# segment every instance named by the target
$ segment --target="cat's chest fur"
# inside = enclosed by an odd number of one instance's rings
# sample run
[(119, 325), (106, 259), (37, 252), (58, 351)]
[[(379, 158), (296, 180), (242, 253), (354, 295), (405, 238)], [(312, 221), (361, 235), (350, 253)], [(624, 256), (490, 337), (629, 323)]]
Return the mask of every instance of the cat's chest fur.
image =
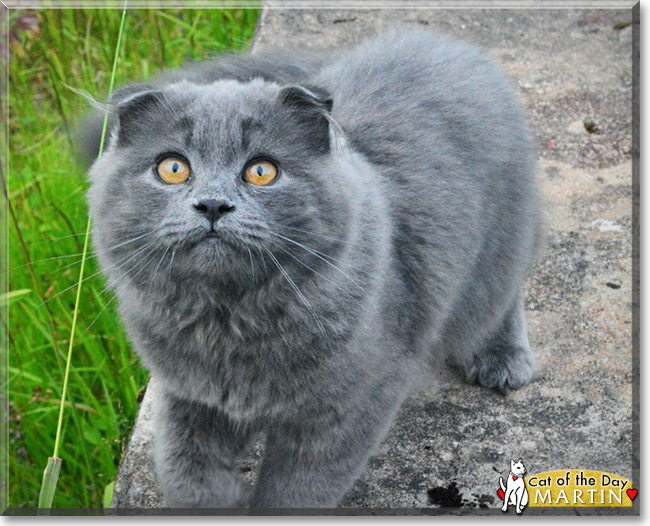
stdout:
[(196, 294), (186, 296), (185, 300), (172, 296), (159, 295), (158, 302), (132, 294), (127, 301), (130, 316), (125, 318), (128, 329), (146, 366), (173, 391), (191, 399), (219, 407), (232, 416), (243, 419), (266, 418), (289, 413), (317, 399), (318, 384), (343, 357), (333, 358), (332, 350), (353, 337), (354, 329), (349, 321), (350, 317), (344, 306), (321, 303), (317, 313), (312, 313), (329, 329), (325, 338), (309, 311), (294, 301), (283, 301), (280, 293), (275, 297), (267, 290), (263, 293), (251, 294), (237, 302), (210, 301)]

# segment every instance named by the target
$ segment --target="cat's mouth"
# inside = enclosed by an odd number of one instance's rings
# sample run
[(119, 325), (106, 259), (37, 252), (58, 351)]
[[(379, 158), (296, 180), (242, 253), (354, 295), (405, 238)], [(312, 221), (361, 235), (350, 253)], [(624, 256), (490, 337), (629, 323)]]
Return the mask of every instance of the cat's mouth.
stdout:
[(205, 228), (196, 228), (186, 233), (185, 242), (187, 247), (201, 251), (205, 251), (210, 257), (219, 256), (224, 256), (226, 252), (230, 253), (231, 251), (241, 249), (241, 242), (236, 235), (226, 229), (212, 228), (213, 229)]

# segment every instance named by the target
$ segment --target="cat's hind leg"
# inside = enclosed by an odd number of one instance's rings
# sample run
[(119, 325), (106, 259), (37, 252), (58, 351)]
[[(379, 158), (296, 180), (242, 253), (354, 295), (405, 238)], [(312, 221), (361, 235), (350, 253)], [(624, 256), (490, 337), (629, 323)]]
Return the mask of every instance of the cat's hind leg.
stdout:
[(159, 392), (157, 403), (157, 422), (155, 438), (155, 455), (156, 471), (168, 507), (235, 508), (248, 507), (248, 496), (239, 474), (237, 461), (249, 442), (251, 434), (245, 426), (233, 421), (218, 409), (195, 402), (178, 398), (168, 393)]
[(533, 377), (535, 369), (535, 360), (529, 345), (523, 301), (520, 296), (514, 304), (513, 308), (509, 310), (497, 331), (469, 363), (466, 369), (466, 377), (469, 382), (478, 384), (484, 387), (497, 389), (504, 393), (507, 389), (518, 389), (530, 382)]

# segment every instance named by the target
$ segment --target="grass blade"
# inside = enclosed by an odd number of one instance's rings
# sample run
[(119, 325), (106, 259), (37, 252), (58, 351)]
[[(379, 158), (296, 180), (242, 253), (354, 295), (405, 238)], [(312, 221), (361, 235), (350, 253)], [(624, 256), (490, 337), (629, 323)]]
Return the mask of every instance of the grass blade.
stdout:
[(103, 507), (106, 508), (110, 508), (110, 505), (113, 497), (115, 486), (115, 479), (108, 484), (106, 486), (104, 491), (103, 500)]
[[(88, 217), (86, 229), (80, 270), (70, 335), (59, 414), (53, 456), (49, 458), (43, 477), (43, 481), (39, 497), (39, 508), (51, 508), (62, 463), (62, 459), (58, 457), (67, 389), (68, 385), (74, 340), (79, 310), (82, 286), (91, 230), (91, 221)], [(125, 0), (121, 18), (109, 88), (109, 95), (113, 90), (127, 9), (127, 0)], [(108, 116), (107, 111), (104, 120), (98, 156), (102, 154), (106, 135)]]
[(32, 289), (21, 289), (19, 290), (14, 290), (0, 295), (0, 305), (5, 306), (11, 305), (11, 304), (32, 292)]
[[(73, 90), (82, 90), (97, 97), (103, 103), (96, 125), (97, 140), (93, 157), (97, 156), (124, 0), (111, 7), (96, 3), (87, 10), (44, 3), (39, 10), (18, 10), (7, 19), (10, 38), (9, 57), (4, 57), (8, 72), (7, 92), (0, 106), (0, 140), (7, 154), (0, 164), (0, 184), (6, 175), (12, 216), (5, 202), (0, 208), (9, 223), (6, 243), (6, 258), (0, 258), (0, 265), (7, 268), (0, 292), (0, 360), (9, 371), (1, 383), (11, 386), (0, 398), (0, 473), (7, 473), (0, 486), (0, 508), (37, 508), (46, 463), (53, 454), (78, 280), (88, 216), (86, 191), (90, 184), (76, 151), (71, 150), (62, 122), (65, 116), (75, 131), (93, 107)], [(128, 338), (112, 296), (104, 294), (105, 280), (95, 274), (101, 268), (94, 256), (92, 235), (85, 267), (58, 454), (63, 460), (52, 504), (53, 508), (102, 508), (107, 482), (115, 481), (149, 375)], [(225, 49), (234, 51), (246, 47), (253, 36), (259, 9), (232, 9), (232, 17), (217, 9), (153, 7), (135, 10), (132, 0), (128, 5), (114, 88), (138, 79), (146, 83), (161, 71), (218, 56)], [(192, 30), (155, 13), (161, 10), (192, 25)], [(71, 286), (72, 290), (39, 307), (42, 302)], [(109, 117), (104, 149), (109, 149), (111, 121)], [(53, 80), (60, 95), (60, 105), (53, 90)], [(90, 429), (94, 441), (86, 440)], [(84, 332), (103, 310), (89, 331)]]
[(39, 496), (39, 501), (38, 505), (39, 509), (47, 509), (51, 508), (52, 503), (62, 463), (62, 459), (59, 458), (49, 457), (48, 462), (43, 475), (43, 480)]

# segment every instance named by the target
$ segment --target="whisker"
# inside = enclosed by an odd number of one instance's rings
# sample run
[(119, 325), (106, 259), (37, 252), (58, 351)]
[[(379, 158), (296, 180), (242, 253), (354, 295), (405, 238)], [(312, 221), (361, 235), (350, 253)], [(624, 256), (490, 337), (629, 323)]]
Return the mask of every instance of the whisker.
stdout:
[(262, 249), (258, 243), (254, 242), (253, 243), (254, 245), (260, 255), (264, 269), (268, 274), (268, 266), (266, 262), (266, 260), (262, 251)]
[[(152, 233), (151, 231), (120, 243), (114, 246), (108, 247), (104, 250), (92, 250), (91, 252), (96, 255), (92, 257), (94, 257), (98, 254), (107, 253), (120, 247), (138, 240)], [(78, 253), (76, 254), (71, 254), (51, 257), (43, 259), (32, 261), (31, 264), (41, 263), (44, 262), (75, 257), (83, 256), (83, 253)], [(24, 267), (29, 265), (31, 263), (27, 263), (16, 267), (11, 270), (17, 270)]]
[(90, 324), (85, 329), (83, 334), (86, 334), (99, 318), (101, 315), (116, 298), (117, 297), (117, 293), (116, 291), (111, 298), (104, 306)]
[[(308, 248), (311, 250), (317, 255), (324, 257), (333, 262), (339, 262), (337, 263), (347, 264), (351, 268), (356, 271), (371, 277), (372, 273), (371, 272), (357, 267), (349, 263), (347, 263), (330, 255), (313, 248), (308, 247), (305, 245), (303, 245), (303, 248)], [(295, 240), (288, 238), (284, 238), (294, 243), (298, 243)], [(274, 235), (279, 235), (278, 233)]]
[(302, 244), (276, 233), (269, 231), (270, 234), (281, 238), (302, 248), (308, 252), (312, 254), (326, 263), (339, 272), (347, 278), (364, 293), (366, 291), (355, 280), (342, 270), (338, 267), (323, 257), (316, 251), (307, 247)]
[(305, 305), (313, 317), (322, 333), (326, 337), (327, 335), (322, 324), (316, 315), (311, 305), (306, 298), (298, 288), (289, 275), (279, 262), (275, 256), (267, 249), (265, 249), (269, 256), (283, 275), (287, 281)]
[[(143, 257), (139, 259), (120, 276), (114, 281), (114, 286), (117, 286), (117, 283), (125, 276), (134, 270), (138, 265), (144, 261), (156, 251), (157, 247), (153, 245), (153, 248), (146, 253)], [(106, 285), (99, 293), (100, 295), (107, 291), (110, 287), (110, 285)], [(143, 266), (138, 273), (144, 268), (144, 264)]]
[(295, 260), (300, 264), (316, 274), (326, 281), (338, 288), (341, 288), (343, 292), (352, 297), (354, 296), (344, 288), (342, 288), (340, 284), (333, 281), (321, 273), (309, 266), (288, 250), (281, 247), (277, 247), (281, 250), (287, 254)]
[(160, 267), (166, 255), (171, 247), (169, 244), (163, 253), (159, 262), (155, 269), (149, 284), (149, 286), (147, 290), (147, 295), (148, 295), (150, 291), (156, 275), (158, 270)]
[(364, 244), (356, 243), (350, 241), (337, 238), (308, 231), (282, 225), (277, 225), (281, 228), (299, 232), (329, 240), (344, 243), (349, 245), (358, 247), (363, 248), (368, 248), (368, 245)]
[[(93, 250), (94, 254), (85, 258), (87, 260), (99, 257), (100, 254), (107, 253), (119, 247), (140, 239), (145, 236), (138, 236), (138, 237), (110, 247), (104, 250), (98, 251), (94, 251)], [(47, 274), (49, 276), (58, 273), (71, 266), (81, 263), (83, 261), (83, 257), (77, 261), (64, 266), (64, 267), (55, 270)]]
[(144, 237), (151, 234), (154, 231), (150, 231), (136, 237), (117, 244), (110, 247), (108, 247), (103, 251), (99, 251), (97, 252), (102, 253), (112, 251), (118, 248), (126, 245), (143, 238)]
[(262, 249), (258, 243), (255, 243), (256, 248), (257, 248), (260, 255), (262, 259), (265, 270), (268, 272), (268, 265), (266, 261), (266, 259), (262, 250)]
[[(78, 237), (85, 237), (86, 233), (84, 232), (62, 236), (53, 237), (45, 240), (44, 239), (40, 239), (36, 241), (32, 241), (26, 244), (30, 246), (32, 245), (41, 244), (45, 242), (58, 241), (71, 238)], [(114, 232), (125, 231), (124, 226), (119, 228), (111, 229), (102, 229), (103, 232)]]
[(71, 254), (51, 257), (38, 260), (31, 261), (30, 263), (26, 263), (11, 269), (13, 271), (15, 271), (30, 265), (34, 265), (40, 263), (57, 260), (70, 258), (74, 257), (78, 257), (83, 255), (83, 253), (78, 253), (76, 254)]
[[(68, 264), (60, 268), (55, 269), (55, 270), (47, 273), (46, 276), (51, 276), (55, 274), (59, 273), (72, 266), (80, 264), (83, 260), (83, 258), (80, 259), (74, 262)], [(91, 256), (88, 256), (84, 259), (87, 261), (98, 257), (98, 254), (95, 254)]]
[(146, 244), (138, 249), (131, 255), (121, 259), (112, 265), (98, 271), (80, 281), (81, 282), (76, 282), (72, 285), (52, 296), (43, 302), (38, 306), (39, 308), (51, 301), (57, 297), (71, 289), (76, 287), (80, 283), (82, 283), (100, 274), (104, 271), (114, 267), (116, 265), (124, 261), (120, 266), (116, 267), (116, 270), (120, 268), (125, 264), (132, 259), (146, 248), (150, 246), (154, 242), (151, 242)]
[[(125, 287), (141, 272), (146, 268), (146, 260), (155, 252), (156, 248), (155, 246), (150, 252), (138, 261), (126, 272), (114, 283), (116, 283), (121, 280), (124, 276), (133, 271), (137, 266), (141, 264), (140, 269), (124, 283), (120, 285)], [(111, 299), (107, 302), (94, 319), (86, 329), (85, 328), (84, 335), (92, 327), (102, 314), (108, 307), (117, 297), (119, 289), (119, 287), (116, 287), (116, 290)], [(108, 285), (98, 294), (100, 295), (102, 294), (108, 289)]]

